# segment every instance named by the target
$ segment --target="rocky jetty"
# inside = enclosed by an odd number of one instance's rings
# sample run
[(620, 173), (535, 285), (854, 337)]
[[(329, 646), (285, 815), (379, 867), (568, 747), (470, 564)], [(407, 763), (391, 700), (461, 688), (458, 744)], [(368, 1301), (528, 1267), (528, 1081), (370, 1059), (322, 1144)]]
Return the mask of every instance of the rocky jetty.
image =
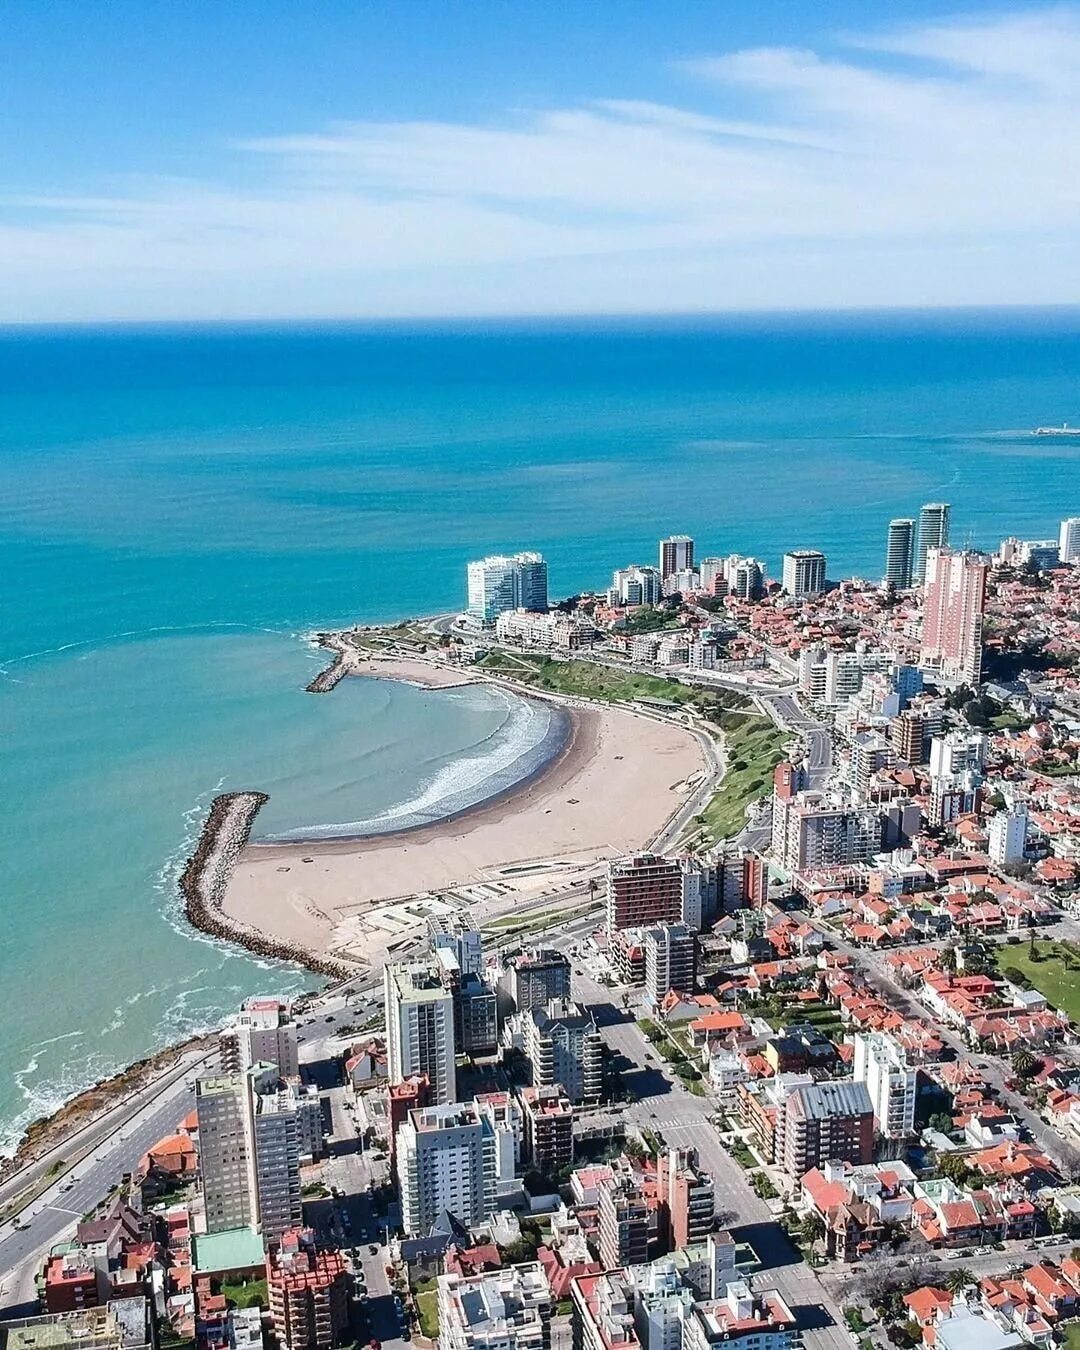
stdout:
[(301, 947), (273, 940), (262, 933), (231, 921), (223, 912), (222, 903), (234, 866), (248, 840), (255, 817), (268, 798), (267, 794), (255, 790), (221, 794), (214, 799), (195, 850), (186, 863), (179, 882), (188, 921), (196, 928), (212, 936), (237, 943), (259, 956), (289, 962), (333, 978), (345, 978), (358, 972), (350, 964), (314, 954)]
[(318, 674), (314, 678), (306, 687), (306, 692), (319, 694), (331, 692), (344, 677), (355, 672), (358, 664), (359, 656), (355, 647), (348, 643), (344, 635), (339, 633), (320, 633), (315, 635), (315, 642), (321, 647), (334, 653), (334, 660)]

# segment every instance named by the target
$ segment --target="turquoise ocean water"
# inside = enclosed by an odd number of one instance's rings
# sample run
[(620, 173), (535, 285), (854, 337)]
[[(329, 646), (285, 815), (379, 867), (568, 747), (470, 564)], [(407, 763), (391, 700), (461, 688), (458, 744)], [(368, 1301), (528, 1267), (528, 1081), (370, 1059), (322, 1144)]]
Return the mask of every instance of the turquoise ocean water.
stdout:
[(953, 502), (954, 538), (992, 547), (1002, 535), (1052, 536), (1062, 515), (1080, 514), (1080, 443), (1034, 441), (1034, 424), (1080, 418), (1080, 313), (1064, 312), (600, 324), (30, 331), (0, 333), (0, 870), (2, 881), (0, 1139), (92, 1078), (219, 1016), (249, 991), (301, 987), (300, 973), (267, 967), (187, 931), (175, 905), (174, 876), (209, 800), (220, 787), (259, 786), (272, 794), (258, 825), (264, 835), (363, 822), (368, 829), (460, 806), (523, 770), (551, 730), (496, 693), (420, 691), (383, 682), (351, 681), (323, 699), (301, 693), (317, 659), (299, 638), (310, 626), (456, 608), (463, 603), (463, 562), (480, 552), (530, 546), (548, 554), (554, 593), (605, 583), (611, 567), (652, 559), (659, 534), (687, 530), (702, 553), (755, 552), (777, 572), (784, 548), (823, 547), (833, 574), (881, 574), (886, 520), (936, 498)]

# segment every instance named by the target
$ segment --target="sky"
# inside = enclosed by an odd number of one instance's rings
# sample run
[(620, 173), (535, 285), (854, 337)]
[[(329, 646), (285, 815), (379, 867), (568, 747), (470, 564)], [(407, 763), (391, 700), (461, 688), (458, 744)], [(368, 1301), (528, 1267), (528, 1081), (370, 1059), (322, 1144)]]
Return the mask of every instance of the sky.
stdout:
[(956, 10), (941, 0), (453, 0), (237, 0), (227, 5), (189, 0), (7, 0), (0, 8), (0, 322), (601, 314), (1080, 302), (1080, 6), (983, 2)]

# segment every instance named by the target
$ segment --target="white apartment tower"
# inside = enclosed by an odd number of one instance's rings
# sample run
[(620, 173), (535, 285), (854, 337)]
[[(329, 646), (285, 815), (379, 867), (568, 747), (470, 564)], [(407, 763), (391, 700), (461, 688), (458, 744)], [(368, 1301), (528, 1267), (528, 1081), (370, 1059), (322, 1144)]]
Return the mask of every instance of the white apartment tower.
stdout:
[(1059, 557), (1061, 563), (1070, 565), (1080, 562), (1080, 517), (1070, 517), (1061, 522), (1059, 537)]
[(853, 1075), (855, 1081), (865, 1084), (872, 1104), (877, 1128), (882, 1135), (891, 1139), (906, 1138), (914, 1133), (917, 1086), (917, 1069), (909, 1065), (904, 1049), (890, 1035), (875, 1032), (855, 1036)]
[(1021, 862), (1025, 857), (1028, 827), (1027, 808), (1021, 803), (1008, 810), (999, 812), (990, 821), (988, 833), (988, 852), (991, 860), (999, 866)]
[(694, 931), (684, 922), (661, 925), (645, 929), (643, 935), (646, 996), (654, 1008), (659, 1007), (670, 989), (683, 993), (694, 993), (696, 978), (696, 940)]
[(817, 550), (799, 549), (787, 552), (783, 559), (782, 586), (784, 591), (793, 598), (798, 599), (809, 598), (820, 594), (825, 590), (826, 572), (826, 559), (824, 554)]
[(479, 1226), (489, 1218), (495, 1207), (496, 1183), (496, 1136), (489, 1119), (473, 1104), (451, 1103), (412, 1110), (398, 1129), (395, 1152), (399, 1180), (403, 1229), (408, 1236), (426, 1235), (442, 1212), (448, 1211), (467, 1227)]
[(929, 549), (948, 546), (951, 510), (949, 503), (925, 503), (920, 510), (914, 572), (914, 580), (920, 581), (924, 580)]
[(451, 1102), (456, 1098), (456, 1048), (454, 1032), (454, 1008), (452, 991), (444, 986), (433, 961), (388, 963), (384, 968), (384, 987), (389, 1084), (398, 1084), (416, 1074), (425, 1074), (429, 1081), (432, 1100), (436, 1105)]
[(658, 569), (646, 566), (631, 566), (613, 571), (612, 584), (608, 592), (609, 603), (614, 607), (628, 607), (657, 604), (663, 597), (663, 580)]
[(493, 555), (467, 564), (468, 593), (468, 613), (482, 624), (491, 624), (504, 612), (515, 610), (545, 612), (548, 607), (547, 564), (540, 553), (523, 552), (513, 555)]

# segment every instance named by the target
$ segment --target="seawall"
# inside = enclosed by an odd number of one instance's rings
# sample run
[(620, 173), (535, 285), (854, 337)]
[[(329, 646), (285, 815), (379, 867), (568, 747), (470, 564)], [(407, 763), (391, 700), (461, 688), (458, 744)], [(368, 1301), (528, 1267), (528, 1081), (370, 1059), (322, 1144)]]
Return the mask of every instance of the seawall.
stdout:
[(257, 813), (268, 799), (267, 794), (255, 790), (221, 794), (214, 799), (194, 852), (187, 861), (179, 882), (187, 919), (197, 929), (211, 936), (236, 943), (259, 956), (303, 966), (316, 973), (341, 979), (359, 973), (358, 967), (326, 957), (318, 956), (301, 947), (275, 940), (258, 931), (232, 921), (223, 913), (222, 902), (235, 864), (247, 842)]

